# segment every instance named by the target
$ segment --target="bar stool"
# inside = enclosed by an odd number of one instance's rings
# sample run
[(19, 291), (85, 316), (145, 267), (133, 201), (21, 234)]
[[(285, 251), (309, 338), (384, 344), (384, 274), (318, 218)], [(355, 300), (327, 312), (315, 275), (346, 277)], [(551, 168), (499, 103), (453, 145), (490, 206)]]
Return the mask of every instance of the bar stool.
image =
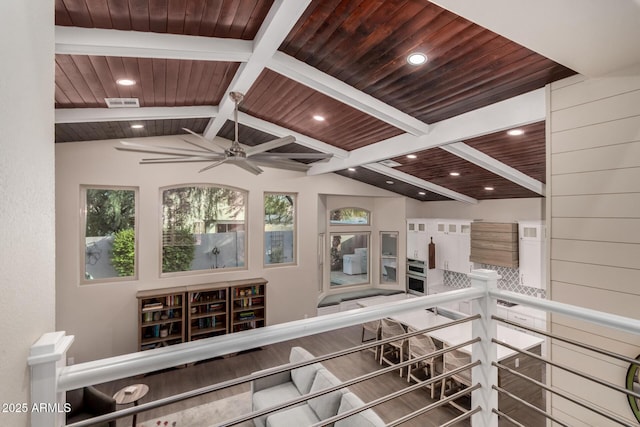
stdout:
[[(460, 350), (452, 350), (443, 354), (443, 374), (471, 363), (471, 356), (470, 354)], [(447, 382), (453, 383), (451, 385), (452, 389), (457, 388), (470, 387), (472, 383), (471, 372), (471, 368), (452, 375), (446, 378), (443, 378), (441, 388), (441, 399), (445, 397), (446, 393), (446, 386)], [(452, 401), (451, 404), (457, 408), (464, 411), (468, 409), (463, 407)], [(446, 350), (447, 346), (445, 343), (444, 347)]]
[[(409, 360), (424, 356), (433, 353), (437, 350), (436, 346), (432, 338), (425, 334), (408, 337), (408, 349), (407, 354)], [(408, 365), (407, 376), (407, 382), (411, 382), (412, 379), (419, 382), (432, 377), (435, 375), (435, 369), (436, 361), (434, 356)], [(435, 383), (428, 386), (431, 392), (431, 398), (435, 399)], [(408, 326), (408, 332), (415, 332), (418, 330)], [(424, 376), (418, 376), (421, 372), (425, 374)]]
[[(380, 354), (380, 364), (386, 363), (393, 365), (403, 362), (406, 350), (407, 340), (405, 337), (398, 340), (381, 345)], [(404, 335), (406, 333), (403, 325), (397, 321), (389, 318), (381, 319), (381, 331), (380, 336), (381, 340), (392, 337)], [(403, 376), (403, 369), (400, 367), (400, 376)]]
[[(374, 320), (376, 321), (366, 322), (362, 324), (362, 330), (361, 343), (369, 342), (375, 340), (379, 340), (380, 336), (380, 327), (381, 323), (380, 320)], [(370, 350), (374, 352), (376, 360), (380, 359), (379, 358), (379, 346), (372, 347)], [(364, 339), (368, 331), (373, 336), (369, 338)]]

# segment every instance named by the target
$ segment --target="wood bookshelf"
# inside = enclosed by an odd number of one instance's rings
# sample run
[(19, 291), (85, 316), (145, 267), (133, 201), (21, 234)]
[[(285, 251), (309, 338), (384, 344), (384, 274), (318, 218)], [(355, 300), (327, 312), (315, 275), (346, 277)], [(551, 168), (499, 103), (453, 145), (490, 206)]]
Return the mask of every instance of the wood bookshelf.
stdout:
[(164, 289), (140, 291), (136, 294), (138, 301), (138, 347), (140, 351), (181, 343), (185, 341), (185, 287), (174, 287)]
[(259, 278), (229, 282), (230, 301), (230, 332), (236, 332), (263, 327), (266, 325), (266, 280)]
[(140, 351), (242, 331), (266, 326), (266, 280), (261, 278), (249, 279), (140, 291), (136, 294), (138, 301), (138, 347)]
[(228, 297), (229, 291), (227, 283), (221, 283), (219, 284), (208, 284), (189, 286), (187, 288), (188, 314), (189, 320), (187, 324), (187, 341), (193, 341), (199, 339), (211, 337), (228, 333)]

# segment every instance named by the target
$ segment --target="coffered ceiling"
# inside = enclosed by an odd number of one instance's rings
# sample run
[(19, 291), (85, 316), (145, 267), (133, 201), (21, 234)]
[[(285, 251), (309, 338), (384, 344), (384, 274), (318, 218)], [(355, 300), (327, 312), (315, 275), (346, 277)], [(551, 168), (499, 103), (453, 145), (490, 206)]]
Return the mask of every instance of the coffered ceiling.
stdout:
[[(274, 150), (333, 153), (332, 160), (314, 163), (308, 174), (336, 173), (420, 200), (457, 200), (472, 203), (485, 199), (544, 196), (545, 168), (545, 84), (576, 74), (573, 70), (427, 0), (224, 0), (56, 0), (56, 143), (183, 134), (186, 127), (210, 139), (216, 136), (233, 139), (233, 103), (227, 96), (232, 90), (246, 94), (240, 108), (240, 143), (255, 146), (280, 136), (294, 135), (297, 143)], [(140, 107), (108, 108), (104, 98), (137, 98)], [(429, 60), (418, 66), (408, 64), (407, 56), (413, 52), (424, 53)], [(115, 82), (125, 77), (136, 82), (133, 86), (120, 86)], [(510, 137), (505, 131), (519, 127), (525, 134)], [(143, 124), (143, 129), (131, 129), (132, 124)], [(319, 114), (325, 121), (313, 120)]]

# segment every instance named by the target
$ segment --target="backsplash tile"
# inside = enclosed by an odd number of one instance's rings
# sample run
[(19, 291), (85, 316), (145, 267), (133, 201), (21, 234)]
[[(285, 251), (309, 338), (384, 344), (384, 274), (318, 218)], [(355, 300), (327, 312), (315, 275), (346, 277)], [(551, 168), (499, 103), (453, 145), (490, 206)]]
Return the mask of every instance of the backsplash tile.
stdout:
[[(519, 269), (481, 264), (479, 268), (494, 270), (501, 276), (497, 284), (499, 289), (510, 291), (536, 297), (546, 298), (546, 292), (542, 289), (524, 286), (519, 284)], [(444, 271), (443, 280), (443, 285), (455, 288), (465, 288), (471, 285), (469, 277), (465, 274), (448, 271)]]

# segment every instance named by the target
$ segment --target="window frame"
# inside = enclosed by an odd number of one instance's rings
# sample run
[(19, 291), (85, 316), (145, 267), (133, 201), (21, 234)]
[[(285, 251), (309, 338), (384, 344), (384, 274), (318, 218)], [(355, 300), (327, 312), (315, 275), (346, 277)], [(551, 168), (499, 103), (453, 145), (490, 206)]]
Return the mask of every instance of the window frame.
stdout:
[[(399, 258), (398, 254), (399, 250), (399, 231), (380, 231), (379, 234), (380, 248), (379, 261), (380, 265), (379, 278), (379, 284), (384, 285), (398, 285), (398, 270)], [(393, 281), (387, 279), (387, 281), (384, 280), (385, 260), (389, 260), (391, 259), (395, 260), (396, 266), (396, 275)], [(383, 246), (384, 239), (383, 235), (393, 236), (396, 242), (395, 247), (395, 254), (384, 254), (383, 250), (384, 244)]]
[[(263, 267), (266, 268), (293, 266), (298, 266), (298, 232), (297, 234), (298, 226), (298, 193), (294, 192), (284, 192), (264, 191), (263, 196), (262, 222), (263, 228), (263, 249), (262, 253)], [(267, 196), (291, 196), (293, 200), (293, 213), (292, 252), (293, 261), (289, 262), (275, 263), (266, 263), (266, 256), (267, 249), (266, 244), (266, 237), (265, 202)]]
[[(329, 290), (336, 290), (344, 288), (349, 288), (357, 286), (372, 286), (372, 262), (371, 258), (372, 238), (372, 231), (368, 229), (366, 230), (333, 230), (328, 233), (328, 249), (327, 254), (329, 262), (328, 261), (329, 279)], [(365, 282), (339, 285), (332, 285), (331, 281), (332, 277), (331, 262), (331, 252), (333, 237), (337, 235), (341, 236), (348, 235), (361, 235), (366, 236), (367, 240), (367, 281)]]
[[(81, 184), (79, 193), (80, 199), (80, 220), (79, 247), (80, 251), (79, 258), (79, 282), (81, 286), (87, 285), (120, 282), (127, 282), (139, 280), (139, 220), (140, 216), (139, 211), (140, 204), (139, 187), (135, 186), (101, 185), (97, 185)], [(87, 190), (93, 190), (134, 191), (134, 229), (135, 243), (134, 250), (135, 254), (134, 259), (134, 272), (133, 276), (117, 276), (105, 278), (92, 279), (90, 280), (86, 278), (86, 237), (87, 215), (88, 211), (87, 204)]]
[[(160, 278), (201, 275), (206, 274), (229, 273), (227, 272), (248, 270), (250, 250), (248, 246), (249, 242), (249, 214), (250, 194), (248, 190), (238, 187), (214, 183), (186, 183), (164, 186), (159, 188), (158, 197), (158, 203), (159, 217), (158, 222), (159, 226), (158, 231), (158, 272)], [(243, 241), (244, 253), (244, 262), (243, 266), (230, 267), (224, 268), (212, 268), (183, 271), (165, 272), (163, 270), (164, 227), (164, 206), (163, 199), (164, 191), (186, 187), (195, 187), (220, 188), (232, 190), (242, 193), (244, 197), (244, 237)], [(201, 244), (197, 241), (196, 245)]]
[[(331, 227), (370, 227), (372, 223), (372, 212), (367, 209), (355, 206), (349, 206), (345, 207), (342, 207), (329, 210), (328, 220), (330, 228)], [(348, 210), (348, 209), (359, 210), (363, 211), (367, 213), (367, 223), (342, 223), (334, 222), (331, 218), (333, 212), (337, 211)]]

